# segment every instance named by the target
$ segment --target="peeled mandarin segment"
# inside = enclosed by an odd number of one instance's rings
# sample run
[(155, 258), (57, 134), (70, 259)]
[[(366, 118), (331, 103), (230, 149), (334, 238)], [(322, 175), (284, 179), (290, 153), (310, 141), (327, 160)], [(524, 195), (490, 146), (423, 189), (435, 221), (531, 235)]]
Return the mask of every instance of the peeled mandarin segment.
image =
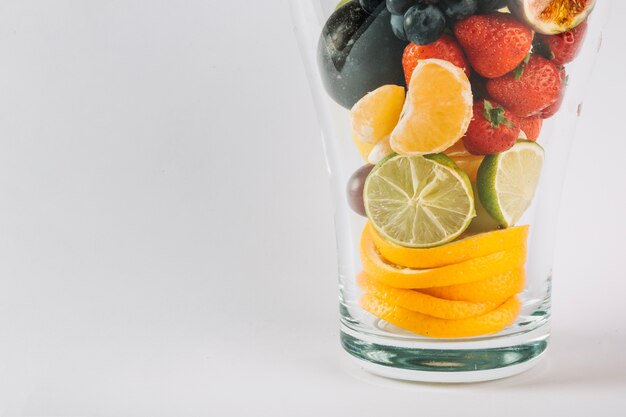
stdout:
[(484, 256), (513, 248), (525, 246), (528, 233), (528, 226), (522, 226), (474, 235), (438, 247), (423, 249), (407, 248), (396, 245), (383, 239), (369, 222), (363, 233), (370, 236), (379, 252), (385, 260), (396, 265), (409, 268), (434, 268), (453, 264)]
[(474, 303), (462, 301), (451, 301), (430, 296), (419, 292), (415, 290), (397, 289), (382, 284), (362, 273), (357, 278), (357, 283), (366, 293), (376, 297), (386, 302), (414, 311), (431, 316), (446, 319), (460, 319), (478, 316), (486, 313), (498, 307), (505, 300), (498, 301), (490, 301), (482, 303)]
[(413, 269), (400, 267), (389, 263), (378, 252), (373, 241), (368, 233), (362, 233), (360, 253), (364, 271), (371, 277), (384, 284), (395, 288), (416, 289), (446, 286), (479, 281), (520, 267), (525, 264), (526, 250), (523, 246), (468, 260), (463, 262), (431, 269)]
[(367, 162), (373, 165), (377, 164), (392, 153), (393, 153), (389, 143), (389, 137), (385, 137), (375, 144), (372, 148), (367, 158)]
[(419, 292), (438, 298), (457, 301), (478, 302), (499, 301), (501, 302), (524, 290), (525, 284), (525, 270), (520, 268), (509, 271), (483, 280), (465, 284), (461, 284), (449, 286), (420, 289)]
[(351, 109), (351, 121), (353, 136), (364, 143), (374, 144), (390, 134), (396, 125), (400, 117), (405, 98), (405, 92), (404, 88), (396, 85), (384, 85), (366, 95), (357, 102)]
[(460, 139), (466, 132), (472, 117), (473, 100), (470, 83), (464, 71), (447, 61), (436, 59), (426, 59), (420, 61), (412, 74), (410, 85), (400, 121), (391, 134), (390, 143), (393, 150), (400, 154), (410, 154), (423, 155), (443, 152)]
[(466, 150), (461, 139), (459, 141), (443, 152), (449, 157), (467, 174), (472, 183), (476, 183), (477, 173), (484, 156), (480, 155), (473, 155)]
[(372, 144), (364, 142), (359, 139), (354, 135), (353, 134), (353, 139), (356, 146), (362, 158), (365, 162), (368, 162), (369, 156), (369, 155), (372, 151), (376, 144)]
[(449, 320), (437, 318), (413, 311), (387, 302), (370, 294), (366, 294), (359, 300), (362, 308), (375, 316), (403, 329), (425, 336), (437, 338), (457, 338), (478, 336), (497, 333), (514, 322), (521, 309), (521, 303), (516, 297), (512, 297), (494, 310), (479, 316), (455, 320)]

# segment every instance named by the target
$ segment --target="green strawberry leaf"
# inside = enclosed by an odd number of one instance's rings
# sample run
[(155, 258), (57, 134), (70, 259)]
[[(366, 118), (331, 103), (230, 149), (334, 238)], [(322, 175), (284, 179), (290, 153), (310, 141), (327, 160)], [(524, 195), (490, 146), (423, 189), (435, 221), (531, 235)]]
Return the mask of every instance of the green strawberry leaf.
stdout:
[(506, 117), (505, 113), (505, 109), (501, 107), (493, 107), (493, 104), (489, 100), (484, 100), (484, 116), (486, 120), (490, 122), (493, 129), (497, 129), (502, 125), (511, 128), (515, 127), (511, 120)]
[(528, 64), (529, 60), (530, 60), (531, 54), (529, 53), (519, 65), (515, 68), (514, 73), (515, 79), (518, 80), (522, 77), (527, 64)]

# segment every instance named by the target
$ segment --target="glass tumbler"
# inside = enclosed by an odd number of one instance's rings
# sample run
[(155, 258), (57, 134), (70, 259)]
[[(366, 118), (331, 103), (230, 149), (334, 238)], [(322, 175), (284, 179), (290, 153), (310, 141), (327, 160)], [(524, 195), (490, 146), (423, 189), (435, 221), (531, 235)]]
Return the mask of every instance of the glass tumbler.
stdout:
[(390, 378), (430, 382), (470, 382), (504, 378), (527, 370), (537, 362), (548, 347), (553, 253), (560, 196), (570, 147), (580, 113), (585, 86), (601, 44), (602, 26), (608, 13), (609, 0), (478, 0), (456, 1), (386, 0), (289, 0), (295, 30), (319, 118), (334, 202), (339, 276), (340, 337), (343, 349), (367, 371)]

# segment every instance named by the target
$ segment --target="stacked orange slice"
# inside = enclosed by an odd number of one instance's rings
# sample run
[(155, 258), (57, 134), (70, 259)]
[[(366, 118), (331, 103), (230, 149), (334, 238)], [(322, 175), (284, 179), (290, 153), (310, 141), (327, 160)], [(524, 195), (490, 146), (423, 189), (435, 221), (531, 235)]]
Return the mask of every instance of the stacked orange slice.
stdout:
[(467, 236), (445, 245), (426, 249), (417, 249), (401, 247), (386, 241), (367, 223), (361, 238), (361, 257), (363, 271), (357, 278), (357, 282), (364, 292), (360, 306), (370, 313), (394, 325), (421, 335), (442, 338), (468, 337), (496, 333), (513, 323), (522, 306), (516, 295), (524, 289), (525, 279), (526, 243), (528, 231), (528, 226), (516, 227)]

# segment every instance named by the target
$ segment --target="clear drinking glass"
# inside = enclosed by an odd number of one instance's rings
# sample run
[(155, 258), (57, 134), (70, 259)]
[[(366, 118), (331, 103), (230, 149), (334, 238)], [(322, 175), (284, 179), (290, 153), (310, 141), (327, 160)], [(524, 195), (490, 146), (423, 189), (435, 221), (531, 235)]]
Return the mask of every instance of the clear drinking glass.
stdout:
[[(473, 127), (468, 120), (499, 116), (485, 107), (485, 101), (503, 110), (513, 129), (529, 116), (525, 101), (540, 101), (531, 117), (543, 120), (539, 133), (518, 133), (516, 137), (536, 139), (536, 144), (522, 141), (496, 151), (486, 137), (462, 126), (463, 138), (441, 136), (442, 142), (458, 140), (443, 152), (457, 164), (445, 172), (463, 170), (471, 183), (476, 216), (462, 234), (449, 242), (418, 247), (412, 239), (405, 247), (398, 237), (408, 235), (397, 227), (394, 204), (375, 202), (382, 192), (373, 178), (361, 201), (363, 182), (375, 163), (384, 168), (395, 161), (411, 161), (413, 188), (419, 182), (437, 185), (438, 174), (426, 181), (412, 164), (446, 165), (428, 158), (428, 145), (416, 152), (411, 133), (398, 127), (406, 117), (406, 123), (421, 123), (413, 114), (427, 114), (429, 98), (414, 92), (438, 82), (435, 76), (419, 78), (403, 69), (403, 55), (409, 43), (399, 37), (433, 34), (413, 22), (422, 18), (424, 6), (407, 19), (408, 12), (394, 23), (406, 32), (394, 35), (389, 3), (402, 6), (402, 2), (352, 0), (338, 7), (337, 0), (289, 0), (296, 33), (318, 113), (334, 202), (339, 270), (339, 292), (342, 347), (366, 370), (384, 376), (415, 381), (462, 382), (490, 380), (517, 374), (532, 367), (547, 348), (550, 329), (550, 299), (554, 242), (561, 189), (576, 123), (580, 115), (585, 87), (601, 44), (603, 24), (608, 13), (609, 1), (509, 1), (496, 17), (531, 28), (533, 58), (519, 57), (503, 66), (497, 58), (501, 43), (481, 34), (483, 22), (474, 16), (496, 15), (475, 10), (470, 17), (444, 13), (447, 35), (462, 51), (470, 79), (457, 76), (461, 84), (474, 90), (470, 109), (479, 106), (479, 115), (458, 116)], [(536, 23), (537, 7), (560, 6), (590, 7), (585, 34)], [(360, 107), (365, 117), (351, 107), (369, 93), (386, 84), (406, 87), (405, 74), (411, 83), (399, 116), (387, 96)], [(530, 68), (543, 55), (543, 66), (559, 69), (559, 96), (564, 98), (556, 115), (559, 98), (547, 97), (551, 80), (549, 70)], [(506, 229), (496, 210), (511, 221), (517, 208), (507, 193), (526, 195), (528, 209)], [(385, 110), (401, 121), (394, 124), (391, 140), (369, 118), (373, 115), (385, 121)], [(420, 242), (436, 239), (426, 235), (423, 219), (416, 214), (407, 225)], [(413, 58), (415, 62), (436, 59), (455, 60), (438, 52)], [(443, 209), (461, 212), (471, 210), (469, 195), (461, 205)], [(470, 135), (477, 136), (474, 153), (492, 153), (489, 158), (469, 153)], [(403, 171), (399, 162), (397, 170), (374, 168), (382, 177)], [(407, 202), (417, 214), (420, 196), (412, 195)], [(426, 276), (417, 286), (398, 279), (405, 272), (411, 281)], [(444, 83), (429, 94), (444, 94), (450, 83)], [(574, 60), (570, 42), (583, 43)], [(477, 129), (497, 129), (492, 118)], [(538, 31), (566, 31), (568, 35), (542, 35)], [(374, 243), (368, 253), (367, 226)], [(510, 104), (498, 107), (494, 95)], [(528, 84), (519, 95), (520, 79)], [(484, 209), (494, 198), (496, 209)], [(366, 204), (369, 208), (369, 217), (361, 215)], [(402, 91), (395, 87), (396, 105)], [(395, 150), (399, 155), (382, 159)], [(507, 117), (511, 107), (518, 114)], [(499, 83), (491, 80), (509, 77)]]

